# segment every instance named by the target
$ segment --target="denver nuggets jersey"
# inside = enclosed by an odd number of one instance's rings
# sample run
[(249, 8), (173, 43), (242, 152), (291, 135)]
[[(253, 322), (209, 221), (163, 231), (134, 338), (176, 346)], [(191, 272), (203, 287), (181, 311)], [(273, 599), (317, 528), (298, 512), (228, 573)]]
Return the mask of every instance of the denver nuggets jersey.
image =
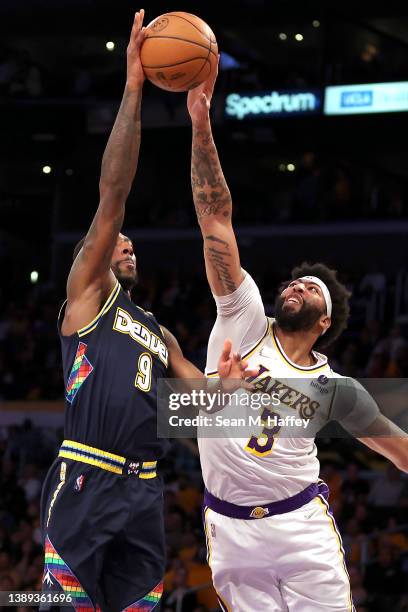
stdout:
[[(291, 361), (285, 354), (275, 333), (274, 321), (266, 318), (258, 288), (250, 275), (246, 276), (240, 287), (232, 294), (216, 298), (218, 314), (209, 342), (206, 372), (208, 376), (216, 374), (217, 357), (222, 347), (223, 340), (228, 336), (233, 340), (233, 351), (238, 351), (249, 361), (249, 367), (259, 367), (259, 373), (254, 382), (255, 392), (266, 393), (275, 398), (274, 406), (263, 410), (280, 419), (293, 415), (301, 419), (309, 419), (307, 433), (302, 433), (302, 427), (286, 429), (266, 422), (255, 426), (247, 438), (233, 438), (230, 429), (226, 438), (209, 438), (199, 435), (199, 445), (203, 477), (207, 489), (218, 498), (240, 505), (256, 505), (277, 501), (293, 496), (318, 479), (319, 467), (314, 436), (328, 421), (335, 418), (350, 431), (357, 428), (361, 431), (374, 421), (380, 411), (375, 403), (356, 381), (351, 382), (332, 371), (324, 355), (313, 352), (316, 363), (310, 367), (301, 367)], [(223, 415), (232, 418), (237, 415), (237, 406), (228, 406)], [(341, 383), (341, 394), (338, 388), (340, 379)]]
[(167, 442), (157, 438), (157, 378), (165, 377), (168, 364), (168, 352), (162, 332), (155, 318), (134, 304), (117, 282), (108, 299), (94, 320), (74, 334), (65, 337), (61, 333), (61, 325), (65, 304), (61, 310), (58, 325), (61, 340), (66, 402), (65, 419), (65, 439), (78, 442), (122, 456), (146, 461), (159, 459), (165, 451)]

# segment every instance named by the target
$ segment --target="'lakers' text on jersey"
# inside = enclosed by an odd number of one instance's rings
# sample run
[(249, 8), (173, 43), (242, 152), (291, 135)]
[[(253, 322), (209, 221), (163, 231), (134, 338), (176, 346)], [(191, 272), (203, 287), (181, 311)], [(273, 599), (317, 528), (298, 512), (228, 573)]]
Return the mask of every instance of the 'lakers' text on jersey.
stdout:
[[(117, 282), (108, 299), (95, 319), (75, 334), (64, 336), (60, 333), (64, 374), (66, 406), (65, 417), (65, 438), (127, 457), (141, 457), (145, 460), (156, 460), (163, 455), (167, 441), (157, 439), (157, 379), (167, 375), (168, 351), (161, 329), (154, 316), (133, 304)], [(59, 316), (59, 329), (63, 319), (64, 305)]]

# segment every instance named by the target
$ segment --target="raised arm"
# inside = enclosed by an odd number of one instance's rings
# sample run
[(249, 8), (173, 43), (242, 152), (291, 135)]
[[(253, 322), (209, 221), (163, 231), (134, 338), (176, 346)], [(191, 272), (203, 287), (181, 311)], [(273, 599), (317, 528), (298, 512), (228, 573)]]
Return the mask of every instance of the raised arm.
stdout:
[(127, 50), (127, 80), (120, 108), (103, 156), (99, 184), (100, 198), (99, 205), (81, 250), (73, 263), (67, 282), (67, 304), (62, 329), (63, 335), (70, 335), (91, 321), (97, 314), (102, 304), (106, 300), (116, 281), (110, 267), (112, 255), (124, 220), (125, 205), (136, 171), (139, 153), (141, 130), (141, 104), (144, 76), (139, 55), (139, 51), (145, 35), (142, 27), (144, 14), (143, 10), (136, 13)]
[(230, 294), (238, 288), (244, 278), (241, 269), (239, 254), (231, 219), (232, 215), (232, 202), (231, 195), (222, 170), (212, 133), (209, 113), (210, 105), (217, 73), (215, 70), (208, 80), (188, 93), (188, 109), (192, 122), (192, 142), (191, 177), (193, 196), (197, 217), (204, 240), (204, 252), (207, 277), (213, 294), (220, 296)]

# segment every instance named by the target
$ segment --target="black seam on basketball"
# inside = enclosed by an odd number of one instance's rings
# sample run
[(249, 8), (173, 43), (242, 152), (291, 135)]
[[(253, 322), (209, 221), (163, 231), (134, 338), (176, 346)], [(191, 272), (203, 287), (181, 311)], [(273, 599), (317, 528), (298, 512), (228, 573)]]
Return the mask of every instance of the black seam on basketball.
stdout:
[[(150, 39), (156, 39), (160, 38), (165, 39), (171, 39), (184, 41), (184, 42), (198, 46), (207, 50), (209, 49), (211, 50), (211, 46), (212, 44), (210, 39), (209, 43), (210, 41), (210, 47), (208, 47), (199, 43), (185, 39), (180, 37), (172, 36), (166, 36), (148, 35), (145, 40), (144, 42), (145, 42)], [(217, 57), (216, 53), (214, 51), (209, 51), (214, 54), (215, 57)]]
[(206, 58), (199, 56), (201, 57), (196, 57), (190, 58), (187, 60), (183, 60), (179, 62), (174, 63), (167, 65), (156, 65), (152, 66), (144, 64), (143, 63), (143, 68), (150, 69), (159, 69), (164, 68), (181, 65), (182, 64), (189, 63), (190, 61), (201, 60), (204, 62), (208, 61), (208, 58)]
[[(213, 42), (211, 38), (212, 37), (207, 36), (207, 34), (200, 29), (196, 24), (186, 18), (176, 14), (172, 13), (166, 13), (166, 15), (170, 15), (175, 17), (184, 20), (194, 27), (195, 28), (202, 34), (211, 42)], [(188, 13), (187, 13), (188, 15), (190, 14)]]
[[(209, 63), (211, 67), (211, 63), (210, 61), (207, 56), (207, 58), (202, 58), (203, 60), (203, 64), (199, 71), (191, 78), (187, 81), (184, 82), (182, 86), (184, 87), (190, 83), (194, 81), (195, 77), (196, 79), (200, 73), (203, 69), (206, 63)], [(211, 69), (210, 72), (211, 74)]]
[(203, 69), (205, 64), (208, 62), (210, 65), (210, 75), (211, 73), (211, 63), (209, 59), (209, 56), (211, 52), (211, 47), (212, 43), (210, 39), (210, 46), (208, 52), (209, 50), (207, 57), (203, 63), (202, 67), (200, 69), (194, 76), (194, 77), (189, 80), (190, 81), (185, 82), (183, 86), (185, 86), (195, 80)]

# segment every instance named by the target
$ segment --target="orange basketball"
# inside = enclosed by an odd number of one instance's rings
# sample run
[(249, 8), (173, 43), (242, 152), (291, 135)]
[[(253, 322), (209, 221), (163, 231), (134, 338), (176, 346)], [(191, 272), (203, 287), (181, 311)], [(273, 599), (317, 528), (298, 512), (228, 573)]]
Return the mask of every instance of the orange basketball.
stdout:
[(215, 37), (209, 26), (200, 18), (192, 14), (184, 12), (170, 12), (162, 15), (153, 20), (146, 28), (146, 36), (141, 49), (141, 61), (146, 77), (155, 85), (165, 90), (177, 92), (191, 90), (207, 79), (217, 64), (218, 58), (218, 49)]

